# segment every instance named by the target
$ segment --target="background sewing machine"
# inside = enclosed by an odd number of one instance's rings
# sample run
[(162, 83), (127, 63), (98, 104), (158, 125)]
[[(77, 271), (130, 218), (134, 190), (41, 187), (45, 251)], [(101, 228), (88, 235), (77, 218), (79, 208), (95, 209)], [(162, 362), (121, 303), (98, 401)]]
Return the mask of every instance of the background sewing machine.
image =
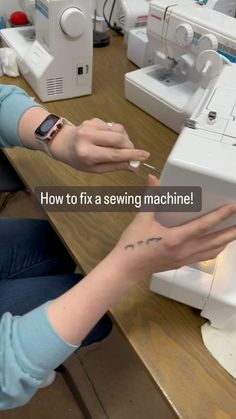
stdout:
[[(117, 30), (124, 35), (124, 39), (127, 40), (130, 29), (140, 27), (146, 26), (147, 24), (148, 13), (150, 0), (115, 0), (115, 2), (112, 0), (103, 1), (105, 0), (97, 0), (98, 10), (98, 14), (102, 14), (105, 13), (106, 19), (110, 21), (111, 26)], [(104, 3), (105, 4), (104, 11), (103, 9)], [(101, 3), (103, 4), (101, 8)]]
[[(155, 64), (155, 49), (151, 45), (148, 38), (146, 25), (141, 27), (135, 28), (130, 29), (128, 39), (127, 54), (127, 58), (140, 68)], [(236, 0), (198, 0), (200, 1), (193, 0), (189, 0), (189, 2), (196, 3), (200, 4), (203, 7), (207, 7), (228, 15), (234, 17), (236, 12)]]
[(125, 74), (125, 94), (126, 98), (177, 132), (180, 132), (184, 120), (192, 114), (197, 104), (207, 88), (208, 81), (214, 76), (213, 66), (204, 73), (199, 73), (195, 65), (198, 55), (205, 50), (216, 50), (230, 60), (235, 60), (234, 54), (236, 47), (236, 19), (206, 7), (195, 4), (190, 4), (189, 0), (176, 1), (174, 5), (170, 0), (157, 0), (150, 3), (147, 31), (151, 46), (155, 49), (157, 64)]
[(19, 27), (3, 29), (1, 32), (2, 41), (4, 45), (14, 49), (16, 52), (19, 69), (22, 75), (27, 81), (42, 101), (52, 101), (91, 94), (92, 86), (93, 38), (92, 17), (91, 1), (86, 0), (45, 0), (35, 1), (35, 6), (33, 0), (22, 0), (22, 5), (30, 14), (34, 16), (34, 26)]

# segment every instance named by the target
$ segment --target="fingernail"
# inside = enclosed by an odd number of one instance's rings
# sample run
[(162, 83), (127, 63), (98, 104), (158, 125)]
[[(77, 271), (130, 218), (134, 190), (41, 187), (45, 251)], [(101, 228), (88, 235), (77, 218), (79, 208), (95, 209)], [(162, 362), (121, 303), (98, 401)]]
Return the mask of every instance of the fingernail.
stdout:
[(150, 153), (145, 151), (144, 151), (142, 152), (141, 152), (140, 156), (141, 160), (145, 160), (149, 158), (150, 157)]

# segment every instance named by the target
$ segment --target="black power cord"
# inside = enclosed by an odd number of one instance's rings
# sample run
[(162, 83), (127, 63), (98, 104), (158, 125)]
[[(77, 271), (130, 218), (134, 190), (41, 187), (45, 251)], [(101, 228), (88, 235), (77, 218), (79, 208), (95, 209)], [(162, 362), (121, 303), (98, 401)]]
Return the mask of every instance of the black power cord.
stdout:
[(108, 0), (105, 0), (103, 7), (103, 15), (104, 19), (107, 24), (109, 28), (122, 35), (123, 35), (121, 31), (122, 31), (122, 28), (118, 26), (113, 26), (111, 23), (112, 16), (114, 11), (115, 3), (116, 5), (116, 0), (113, 0), (113, 2), (111, 8), (109, 19), (107, 19), (105, 11), (106, 6), (108, 2)]

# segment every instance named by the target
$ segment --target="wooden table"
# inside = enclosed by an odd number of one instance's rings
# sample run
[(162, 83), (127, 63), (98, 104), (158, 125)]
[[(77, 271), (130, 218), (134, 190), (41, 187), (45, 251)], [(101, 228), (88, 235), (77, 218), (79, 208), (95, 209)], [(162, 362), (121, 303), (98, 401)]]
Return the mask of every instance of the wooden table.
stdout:
[[(236, 418), (236, 383), (211, 356), (202, 343), (200, 327), (206, 321), (201, 318), (198, 311), (152, 293), (148, 290), (148, 281), (146, 279), (121, 300), (111, 310), (113, 317), (145, 367), (158, 390), (163, 397), (172, 416), (187, 419), (223, 419)], [(126, 59), (126, 46), (119, 35), (113, 35), (111, 46), (94, 51), (94, 75), (92, 96), (46, 104), (50, 111), (69, 118), (77, 125), (82, 121), (96, 116), (107, 121), (115, 121), (123, 124), (137, 147), (144, 148), (151, 152), (150, 163), (162, 168), (177, 135), (124, 99), (124, 74), (135, 67)], [(70, 251), (74, 258), (86, 272), (92, 269), (110, 250), (124, 228), (132, 218), (132, 214), (122, 213), (51, 213), (47, 214), (51, 223)], [(139, 185), (145, 184), (147, 176), (144, 172), (138, 176), (127, 173), (118, 173), (99, 176), (80, 173), (40, 153), (16, 148), (6, 151), (8, 157), (26, 184), (33, 190), (37, 186), (44, 186)], [(17, 79), (13, 81), (28, 91), (31, 95), (35, 95), (23, 79)], [(12, 79), (3, 78), (3, 82), (12, 83)]]

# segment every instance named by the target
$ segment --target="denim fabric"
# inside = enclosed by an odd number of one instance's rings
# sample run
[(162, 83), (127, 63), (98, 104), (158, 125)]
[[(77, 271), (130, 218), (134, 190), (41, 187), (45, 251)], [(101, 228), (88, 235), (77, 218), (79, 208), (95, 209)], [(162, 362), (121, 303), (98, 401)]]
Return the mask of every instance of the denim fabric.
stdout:
[[(44, 220), (12, 219), (11, 218), (0, 218), (0, 317), (7, 311), (14, 315), (22, 315), (44, 303), (57, 297), (65, 292), (72, 287), (84, 277), (80, 274), (73, 274), (76, 265), (48, 222)], [(82, 346), (88, 345), (96, 341), (100, 341), (110, 333), (112, 326), (112, 322), (108, 315), (105, 315), (98, 323), (83, 342)]]

